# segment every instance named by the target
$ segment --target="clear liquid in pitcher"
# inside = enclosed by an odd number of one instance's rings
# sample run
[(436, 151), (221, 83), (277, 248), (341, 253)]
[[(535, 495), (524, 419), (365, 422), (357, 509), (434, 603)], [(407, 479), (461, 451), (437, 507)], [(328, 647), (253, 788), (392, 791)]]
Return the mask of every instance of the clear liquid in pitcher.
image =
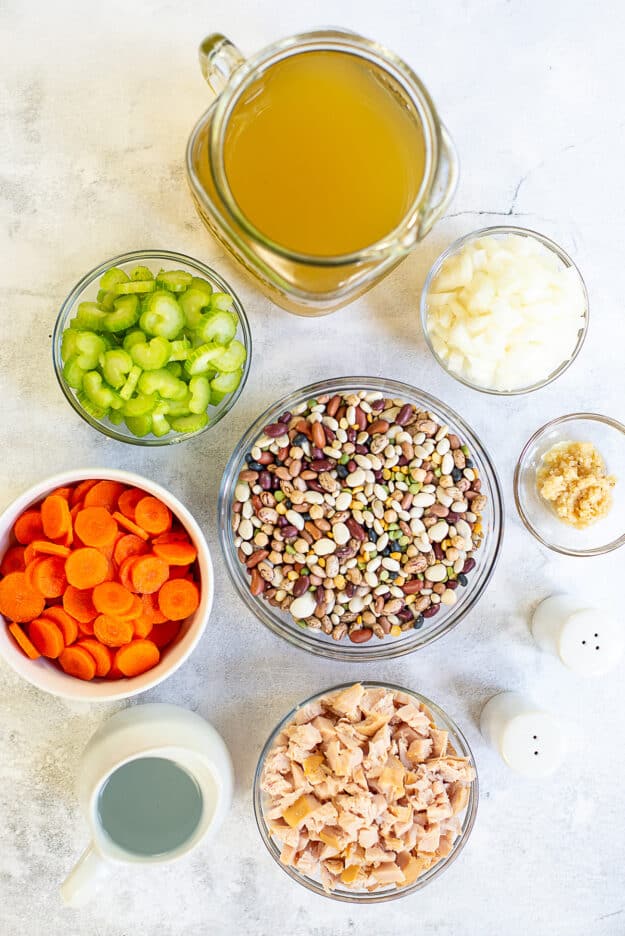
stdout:
[(380, 69), (359, 56), (337, 51), (313, 51), (293, 55), (274, 64), (247, 88), (235, 105), (229, 119), (225, 137), (224, 164), (230, 189), (242, 213), (265, 237), (293, 251), (323, 257), (347, 254), (377, 243), (401, 223), (418, 194), (424, 176), (425, 148), (421, 125)]
[(158, 856), (176, 850), (190, 839), (199, 825), (203, 811), (203, 799), (201, 791), (194, 778), (185, 770), (169, 759), (158, 757), (146, 757), (133, 760), (119, 767), (109, 778), (99, 794), (98, 813), (101, 826), (112, 841), (127, 852), (143, 856)]

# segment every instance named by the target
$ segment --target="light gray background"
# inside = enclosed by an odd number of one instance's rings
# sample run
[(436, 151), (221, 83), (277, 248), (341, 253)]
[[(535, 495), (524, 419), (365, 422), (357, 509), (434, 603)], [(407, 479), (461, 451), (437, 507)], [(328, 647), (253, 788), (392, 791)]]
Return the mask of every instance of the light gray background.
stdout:
[[(216, 563), (216, 603), (206, 634), (190, 661), (163, 685), (138, 701), (164, 700), (197, 710), (217, 726), (232, 750), (238, 780), (235, 807), (218, 840), (174, 866), (115, 876), (101, 896), (82, 912), (62, 909), (57, 887), (86, 842), (86, 825), (78, 813), (74, 785), (81, 750), (92, 732), (117, 706), (72, 707), (33, 689), (0, 664), (0, 932), (5, 936), (223, 936), (346, 936), (353, 933), (390, 936), (406, 929), (439, 936), (580, 936), (625, 934), (623, 815), (623, 666), (606, 678), (584, 683), (538, 652), (527, 632), (528, 615), (538, 599), (575, 581), (586, 596), (617, 587), (624, 554), (593, 560), (559, 560), (536, 544), (516, 518), (510, 488), (515, 459), (529, 434), (548, 419), (580, 408), (623, 416), (623, 235), (624, 223), (623, 12), (620, 3), (546, 0), (419, 0), (332, 2), (328, 0), (176, 0), (89, 2), (6, 0), (2, 7), (2, 301), (0, 429), (1, 498), (5, 502), (45, 475), (74, 466), (121, 466), (158, 479), (190, 506), (206, 532)], [(225, 575), (215, 528), (217, 486), (232, 446), (258, 412), (279, 395), (310, 380), (352, 372), (393, 376), (425, 388), (460, 410), (495, 456), (507, 506), (507, 533), (496, 576), (477, 610), (449, 636), (416, 656), (384, 664), (342, 665), (310, 657), (272, 636), (242, 607)], [(326, 23), (343, 24), (385, 43), (410, 62), (425, 81), (460, 149), (462, 181), (450, 215), (386, 282), (349, 308), (321, 321), (295, 318), (273, 307), (224, 257), (197, 220), (183, 175), (186, 136), (210, 100), (196, 61), (196, 45), (209, 31), (224, 31), (248, 53), (289, 32)], [(251, 780), (259, 749), (278, 718), (300, 698), (344, 679), (388, 678), (427, 693), (461, 723), (474, 747), (483, 790), (475, 833), (460, 860), (437, 883), (410, 899), (365, 910), (310, 896), (290, 882), (266, 854), (255, 829), (250, 806)], [(236, 409), (215, 431), (182, 446), (145, 451), (100, 438), (70, 410), (57, 387), (51, 365), (49, 339), (59, 304), (82, 273), (118, 252), (152, 246), (183, 251), (211, 263), (231, 281), (246, 303), (255, 340), (251, 379)], [(571, 250), (587, 278), (592, 308), (590, 335), (579, 361), (557, 383), (534, 395), (507, 400), (480, 396), (447, 378), (427, 353), (417, 322), (417, 299), (428, 265), (452, 238), (481, 225), (508, 221), (538, 228)], [(519, 779), (482, 743), (475, 722), (482, 705), (494, 691), (518, 687), (568, 719), (571, 752), (557, 778), (538, 784)]]

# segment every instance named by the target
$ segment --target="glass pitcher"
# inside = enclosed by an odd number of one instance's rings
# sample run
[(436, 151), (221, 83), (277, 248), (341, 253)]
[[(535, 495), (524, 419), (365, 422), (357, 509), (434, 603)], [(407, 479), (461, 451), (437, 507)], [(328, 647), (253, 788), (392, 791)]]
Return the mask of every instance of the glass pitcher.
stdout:
[[(222, 35), (212, 34), (202, 43), (199, 53), (203, 74), (217, 98), (197, 123), (188, 141), (186, 162), (189, 185), (198, 211), (209, 230), (255, 279), (262, 290), (279, 306), (300, 315), (323, 315), (352, 301), (390, 272), (444, 213), (454, 193), (458, 177), (458, 161), (454, 146), (422, 82), (404, 62), (380, 45), (348, 31), (333, 29), (303, 33), (277, 42), (247, 60), (231, 42)], [(423, 149), (423, 177), (417, 193), (400, 223), (379, 241), (356, 251), (334, 256), (322, 256), (296, 252), (266, 237), (240, 209), (230, 188), (224, 162), (226, 132), (233, 109), (244, 93), (272, 66), (287, 58), (311, 51), (342, 52), (357, 57), (419, 126)]]

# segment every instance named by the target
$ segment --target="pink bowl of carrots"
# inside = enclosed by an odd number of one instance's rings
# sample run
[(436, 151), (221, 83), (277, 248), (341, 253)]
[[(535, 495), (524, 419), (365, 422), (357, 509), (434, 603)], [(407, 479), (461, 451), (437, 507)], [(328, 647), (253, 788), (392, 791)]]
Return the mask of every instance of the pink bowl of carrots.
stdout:
[(0, 655), (20, 675), (36, 687), (57, 696), (86, 701), (111, 701), (129, 697), (159, 684), (186, 660), (203, 634), (213, 601), (213, 572), (209, 550), (201, 530), (189, 511), (168, 491), (145, 478), (129, 472), (106, 469), (86, 469), (56, 475), (37, 484), (15, 500), (0, 517)]

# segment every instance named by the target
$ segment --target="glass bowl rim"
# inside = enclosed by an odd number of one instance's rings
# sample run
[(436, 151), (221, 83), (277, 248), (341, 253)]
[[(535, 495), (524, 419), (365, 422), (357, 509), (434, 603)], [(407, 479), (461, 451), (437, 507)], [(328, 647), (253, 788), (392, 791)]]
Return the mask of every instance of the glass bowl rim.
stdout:
[[(429, 269), (421, 292), (419, 305), (422, 331), (428, 348), (435, 360), (442, 370), (455, 380), (472, 390), (492, 396), (508, 397), (525, 395), (545, 387), (560, 377), (576, 360), (585, 342), (588, 330), (590, 310), (587, 286), (578, 266), (568, 253), (555, 241), (543, 234), (532, 229), (513, 225), (492, 225), (472, 231), (454, 240), (434, 261)], [(427, 297), (433, 280), (446, 260), (460, 250), (466, 244), (481, 237), (502, 235), (511, 234), (528, 237), (537, 241), (556, 254), (566, 267), (572, 268), (576, 271), (583, 293), (585, 301), (584, 323), (578, 334), (576, 344), (570, 357), (544, 379), (528, 386), (512, 390), (498, 390), (481, 386), (450, 370), (435, 351), (430, 338), (427, 320)]]
[[(223, 472), (219, 490), (217, 510), (220, 542), (228, 574), (240, 599), (261, 623), (275, 634), (298, 648), (322, 657), (350, 662), (377, 661), (406, 655), (421, 649), (448, 633), (471, 611), (487, 589), (496, 568), (501, 552), (505, 526), (505, 514), (501, 484), (490, 455), (476, 434), (457, 412), (425, 391), (403, 382), (385, 378), (357, 376), (344, 376), (324, 379), (295, 389), (272, 403), (255, 418), (236, 444)], [(237, 475), (245, 452), (261, 432), (261, 427), (277, 413), (317, 394), (345, 391), (351, 389), (379, 390), (400, 397), (407, 394), (406, 399), (417, 396), (427, 409), (439, 413), (454, 431), (458, 430), (483, 463), (489, 488), (489, 504), (492, 515), (492, 529), (491, 536), (493, 552), (483, 578), (474, 589), (470, 587), (465, 605), (450, 612), (437, 629), (424, 633), (413, 629), (414, 634), (423, 633), (422, 639), (407, 645), (401, 645), (392, 640), (356, 645), (342, 641), (328, 642), (309, 636), (305, 628), (300, 634), (278, 619), (276, 610), (250, 592), (239, 579), (241, 565), (232, 542), (230, 523), (231, 503), (225, 499), (228, 488), (233, 495)]]
[(320, 896), (346, 903), (377, 904), (408, 896), (425, 887), (450, 867), (465, 847), (475, 824), (479, 802), (479, 778), (474, 754), (464, 733), (443, 708), (419, 692), (388, 681), (368, 680), (359, 680), (365, 688), (380, 687), (412, 696), (429, 708), (436, 717), (436, 725), (450, 731), (464, 748), (463, 756), (467, 756), (477, 775), (469, 788), (469, 799), (463, 820), (463, 827), (449, 855), (439, 861), (409, 886), (384, 892), (324, 892), (322, 885), (297, 870), (281, 863), (275, 851), (275, 846), (264, 819), (260, 783), (265, 761), (277, 736), (303, 707), (318, 699), (354, 685), (354, 680), (341, 683), (315, 693), (297, 704), (282, 718), (271, 732), (260, 753), (254, 775), (252, 793), (254, 815), (258, 831), (269, 853), (276, 863), (291, 879)]
[(529, 451), (534, 444), (549, 430), (575, 420), (585, 420), (602, 423), (619, 432), (625, 437), (625, 426), (614, 418), (591, 412), (580, 412), (569, 414), (552, 419), (535, 431), (524, 445), (516, 463), (513, 479), (513, 490), (515, 503), (518, 514), (525, 527), (535, 538), (539, 542), (551, 550), (562, 555), (580, 558), (604, 555), (620, 547), (625, 544), (625, 532), (605, 545), (583, 550), (576, 550), (552, 543), (543, 537), (531, 522), (524, 509), (520, 495), (520, 487), (521, 477)]
[[(230, 412), (242, 393), (248, 378), (252, 359), (252, 338), (250, 324), (243, 304), (228, 282), (212, 268), (201, 261), (180, 252), (155, 249), (141, 249), (120, 254), (102, 262), (88, 272), (77, 282), (63, 302), (57, 315), (52, 336), (52, 355), (55, 374), (62, 393), (77, 414), (93, 428), (102, 434), (116, 441), (142, 447), (158, 447), (180, 443), (200, 436), (218, 424)], [(93, 417), (81, 407), (75, 394), (66, 384), (60, 352), (63, 332), (68, 318), (80, 295), (111, 267), (126, 263), (161, 259), (184, 264), (214, 282), (232, 297), (239, 320), (244, 344), (247, 352), (240, 383), (219, 415), (211, 420), (204, 428), (192, 433), (178, 433), (172, 436), (156, 437), (131, 437), (118, 432), (115, 427)]]

